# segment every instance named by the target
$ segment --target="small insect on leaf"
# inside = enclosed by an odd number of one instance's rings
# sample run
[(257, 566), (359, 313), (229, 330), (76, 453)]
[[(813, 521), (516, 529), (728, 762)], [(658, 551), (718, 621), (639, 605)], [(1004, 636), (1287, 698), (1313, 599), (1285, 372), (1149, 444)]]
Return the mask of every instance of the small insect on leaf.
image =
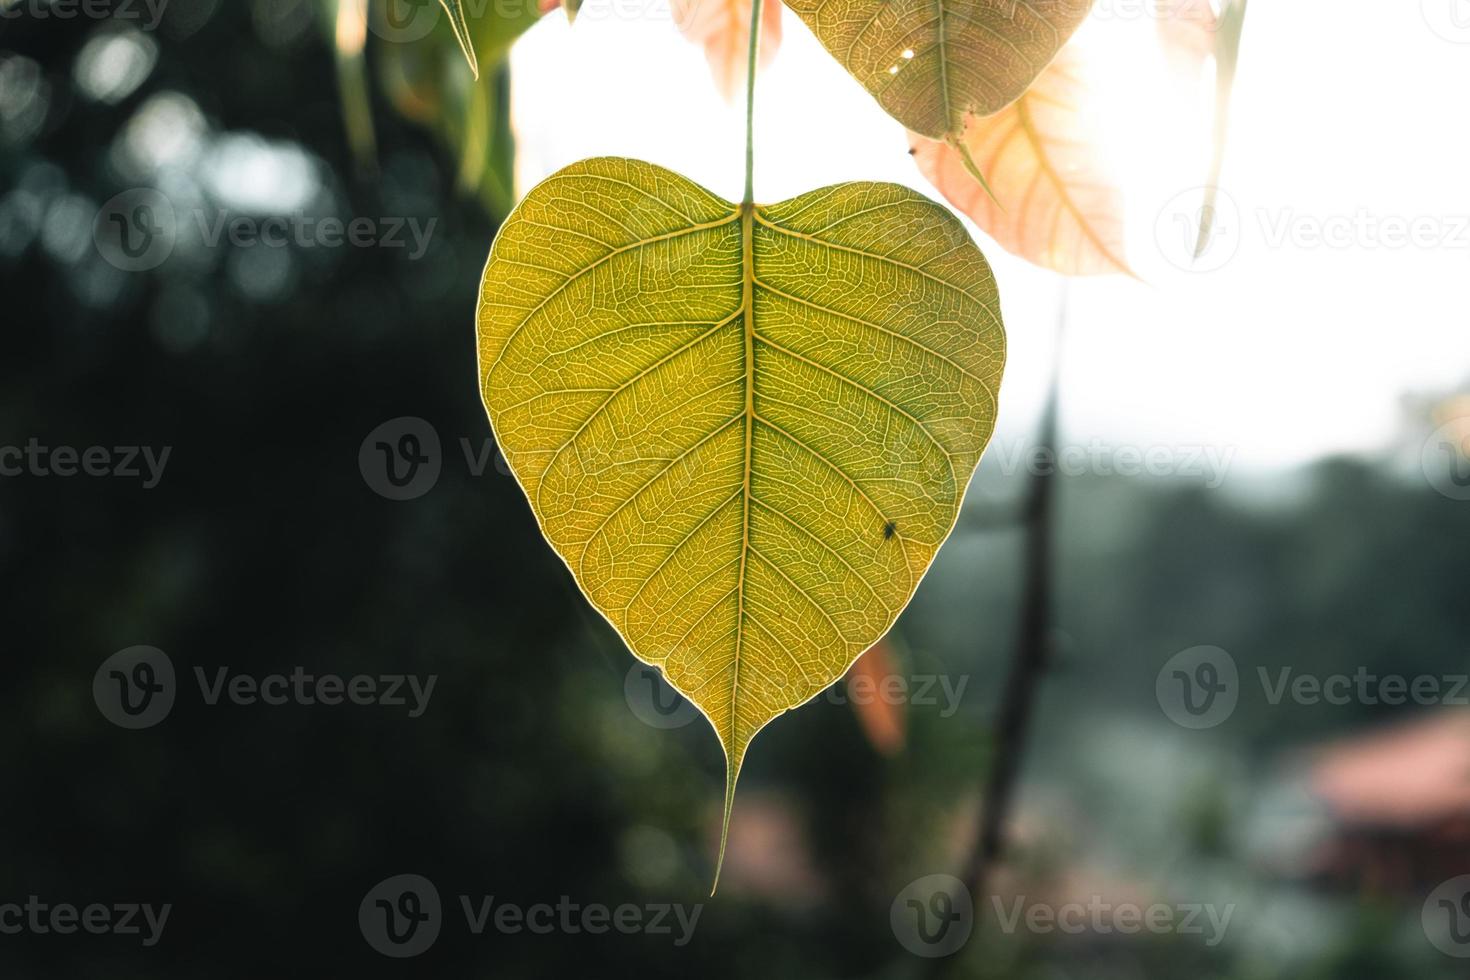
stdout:
[(890, 520), (885, 524), (883, 532), (885, 540), (892, 539), (896, 531), (897, 523)]

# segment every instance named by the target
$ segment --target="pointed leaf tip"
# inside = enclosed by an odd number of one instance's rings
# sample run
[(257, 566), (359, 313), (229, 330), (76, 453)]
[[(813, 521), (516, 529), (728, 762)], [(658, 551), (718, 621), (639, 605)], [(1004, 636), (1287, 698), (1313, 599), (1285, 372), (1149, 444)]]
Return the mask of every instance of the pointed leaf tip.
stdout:
[(479, 70), (477, 57), (471, 39), (468, 25), (463, 5), (459, 0), (439, 0), (449, 16), (451, 26), (475, 78), (479, 79)]
[(727, 757), (726, 772), (726, 785), (722, 816), (720, 841), (715, 872), (709, 897), (714, 897), (717, 890), (728, 843), (728, 836), (740, 766), (743, 760), (743, 753), (732, 760)]

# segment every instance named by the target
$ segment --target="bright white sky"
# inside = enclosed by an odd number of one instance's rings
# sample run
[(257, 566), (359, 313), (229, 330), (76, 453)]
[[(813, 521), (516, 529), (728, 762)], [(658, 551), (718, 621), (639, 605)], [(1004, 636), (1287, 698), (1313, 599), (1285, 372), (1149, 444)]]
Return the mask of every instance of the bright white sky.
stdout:
[[(1402, 394), (1470, 381), (1470, 129), (1462, 102), (1470, 89), (1470, 0), (1255, 0), (1250, 7), (1234, 104), (1220, 233), (1202, 272), (1185, 272), (1170, 262), (1181, 236), (1165, 203), (1202, 184), (1209, 98), (1171, 80), (1157, 59), (1150, 0), (1099, 0), (1104, 19), (1083, 29), (1106, 46), (1106, 124), (1129, 198), (1129, 258), (1146, 283), (1114, 277), (1072, 281), (1064, 386), (1067, 435), (1119, 444), (1235, 447), (1237, 464), (1258, 469), (1301, 462), (1329, 452), (1377, 449), (1397, 430)], [(738, 199), (743, 177), (743, 110), (720, 100), (700, 49), (680, 36), (665, 0), (587, 0), (574, 28), (558, 12), (522, 38), (513, 55), (522, 189), (570, 162), (599, 154), (629, 155), (669, 166), (729, 198)], [(818, 44), (797, 17), (785, 12), (783, 45), (757, 87), (757, 199), (775, 201), (829, 183), (859, 179), (893, 180), (938, 197), (913, 166), (903, 131)], [(998, 277), (1012, 352), (1003, 396), (1001, 433), (1016, 437), (1029, 433), (1047, 374), (1060, 279), (1013, 258), (976, 233)], [(1385, 245), (1373, 223), (1423, 218), (1431, 246)], [(1351, 240), (1332, 246), (1277, 235), (1334, 222)]]

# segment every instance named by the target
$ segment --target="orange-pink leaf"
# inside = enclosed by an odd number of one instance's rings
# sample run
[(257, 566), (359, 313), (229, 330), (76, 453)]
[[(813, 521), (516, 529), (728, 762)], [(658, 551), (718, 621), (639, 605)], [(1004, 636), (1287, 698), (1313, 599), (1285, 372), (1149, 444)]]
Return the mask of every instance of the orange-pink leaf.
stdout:
[(1095, 113), (1088, 103), (1089, 88), (1083, 79), (1083, 59), (1075, 43), (1064, 48), (1028, 91), (1009, 107), (987, 118), (969, 116), (963, 134), (958, 138), (995, 193), (993, 200), (968, 170), (957, 146), (911, 134), (912, 151), (922, 172), (955, 208), (968, 216), (1001, 247), (1040, 266), (1071, 276), (1120, 272), (1132, 275), (1124, 258), (1123, 193), (1105, 169)]
[[(703, 45), (717, 87), (727, 101), (733, 101), (745, 84), (749, 56), (751, 0), (674, 0), (672, 10), (676, 21), (689, 41)], [(759, 67), (767, 67), (779, 49), (782, 33), (781, 20), (783, 3), (779, 0), (762, 0)]]
[(855, 661), (846, 677), (848, 698), (867, 738), (876, 751), (884, 755), (894, 755), (903, 748), (906, 737), (906, 721), (905, 704), (902, 698), (894, 698), (888, 692), (895, 687), (889, 682), (897, 676), (893, 654), (886, 640), (881, 640)]

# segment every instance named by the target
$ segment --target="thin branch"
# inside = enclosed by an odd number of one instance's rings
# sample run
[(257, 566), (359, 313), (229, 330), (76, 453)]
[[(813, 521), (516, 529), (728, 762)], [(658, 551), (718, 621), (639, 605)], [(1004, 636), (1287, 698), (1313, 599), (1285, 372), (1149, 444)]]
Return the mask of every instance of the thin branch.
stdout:
[(755, 82), (757, 72), (762, 10), (765, 0), (751, 0), (752, 10), (751, 15), (746, 96), (746, 139), (745, 182), (743, 203), (748, 207), (754, 204), (753, 183), (754, 150), (753, 145)]
[[(1053, 596), (1053, 554), (1056, 476), (1055, 468), (1041, 468), (1032, 475), (1021, 515), (1025, 532), (1023, 562), (1023, 591), (1012, 661), (996, 719), (991, 760), (986, 774), (980, 815), (972, 848), (962, 879), (978, 910), (985, 904), (993, 871), (1005, 854), (1009, 818), (1040, 683), (1050, 663)], [(1038, 440), (1043, 452), (1054, 454), (1058, 440), (1059, 378), (1067, 309), (1066, 281), (1062, 280), (1052, 375)], [(931, 960), (935, 976), (958, 957)]]

